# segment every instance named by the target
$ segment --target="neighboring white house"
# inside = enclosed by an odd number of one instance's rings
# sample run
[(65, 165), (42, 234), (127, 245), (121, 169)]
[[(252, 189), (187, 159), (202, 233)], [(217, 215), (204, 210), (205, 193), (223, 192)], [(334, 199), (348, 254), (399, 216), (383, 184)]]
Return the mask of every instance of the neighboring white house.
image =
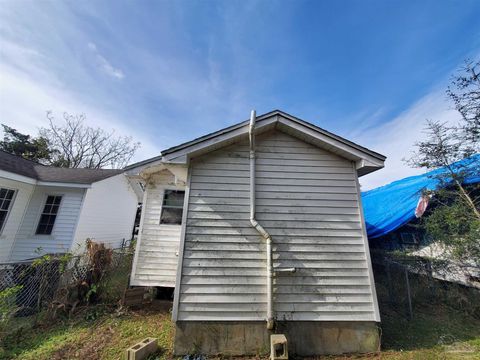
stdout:
[(0, 262), (16, 261), (33, 258), (46, 253), (63, 253), (69, 251), (81, 251), (87, 238), (103, 243), (112, 248), (120, 247), (124, 241), (131, 238), (138, 201), (136, 194), (122, 170), (94, 169), (71, 169), (46, 166), (0, 151)]
[(173, 319), (176, 323), (175, 355), (194, 353), (236, 355), (254, 355), (269, 348), (269, 333), (286, 333), (292, 353), (307, 356), (332, 353), (377, 351), (379, 340), (376, 324), (380, 320), (359, 189), (358, 177), (382, 168), (386, 157), (281, 111), (274, 111), (238, 124), (163, 151), (158, 157), (131, 166), (125, 170), (132, 177), (141, 176), (146, 182), (140, 230), (131, 279), (131, 285), (175, 287)]

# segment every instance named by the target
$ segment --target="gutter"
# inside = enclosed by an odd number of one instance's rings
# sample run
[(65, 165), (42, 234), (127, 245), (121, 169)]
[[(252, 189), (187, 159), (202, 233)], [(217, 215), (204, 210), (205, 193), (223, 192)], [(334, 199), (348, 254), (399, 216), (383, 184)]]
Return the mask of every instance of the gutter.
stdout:
[(250, 119), (249, 130), (250, 154), (250, 223), (265, 240), (266, 242), (266, 259), (267, 299), (267, 329), (272, 330), (274, 325), (273, 310), (273, 290), (272, 281), (273, 277), (272, 260), (272, 240), (270, 235), (259, 223), (255, 218), (255, 162), (255, 142), (254, 131), (256, 118), (256, 114), (255, 110), (252, 110)]

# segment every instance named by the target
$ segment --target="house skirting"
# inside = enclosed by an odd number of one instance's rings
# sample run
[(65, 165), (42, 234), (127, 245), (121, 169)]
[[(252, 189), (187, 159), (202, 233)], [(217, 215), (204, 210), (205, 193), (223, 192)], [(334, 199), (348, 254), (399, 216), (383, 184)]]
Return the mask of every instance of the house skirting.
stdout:
[(276, 328), (272, 331), (267, 330), (264, 322), (237, 322), (177, 321), (174, 348), (174, 355), (194, 354), (235, 356), (248, 355), (264, 355), (269, 353), (270, 345), (269, 335), (274, 333), (285, 334), (288, 342), (288, 347), (290, 355), (305, 356), (352, 353), (367, 353), (379, 351), (380, 341), (377, 323), (373, 322), (329, 322), (285, 321), (276, 323)]

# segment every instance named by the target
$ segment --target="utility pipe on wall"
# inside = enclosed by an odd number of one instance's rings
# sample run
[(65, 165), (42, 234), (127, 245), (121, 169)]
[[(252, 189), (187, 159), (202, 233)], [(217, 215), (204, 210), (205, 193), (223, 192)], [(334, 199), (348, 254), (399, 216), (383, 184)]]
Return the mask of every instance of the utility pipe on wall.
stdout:
[(272, 245), (271, 247), (272, 240), (270, 235), (258, 222), (255, 218), (255, 200), (256, 198), (255, 191), (255, 138), (254, 133), (256, 117), (256, 113), (253, 109), (251, 113), (249, 129), (250, 153), (250, 223), (266, 241), (266, 249), (267, 265), (266, 263), (267, 270), (266, 274), (267, 282), (267, 329), (273, 329), (274, 322), (273, 317), (273, 299), (272, 280), (273, 276), (272, 261)]

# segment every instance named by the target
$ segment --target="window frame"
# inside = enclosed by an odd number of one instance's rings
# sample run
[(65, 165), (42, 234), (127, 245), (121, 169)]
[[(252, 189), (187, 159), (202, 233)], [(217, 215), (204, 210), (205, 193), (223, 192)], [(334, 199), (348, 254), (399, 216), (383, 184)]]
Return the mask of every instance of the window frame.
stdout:
[[(56, 225), (58, 216), (63, 202), (64, 197), (64, 193), (46, 193), (48, 194), (44, 194), (42, 203), (41, 203), (38, 216), (37, 217), (36, 225), (33, 231), (34, 236), (39, 236), (43, 237), (47, 236), (52, 236), (53, 233)], [(60, 197), (60, 202), (58, 205), (58, 210), (56, 214), (54, 214), (55, 215), (55, 219), (52, 228), (51, 232), (49, 234), (43, 233), (38, 233), (38, 229), (40, 224), (41, 219), (44, 214), (44, 210), (47, 204), (47, 201), (50, 196), (56, 197)], [(53, 215), (53, 214), (47, 214), (45, 213), (47, 215)]]
[[(4, 229), (9, 217), (18, 192), (18, 189), (11, 188), (9, 187), (5, 187), (1, 186), (0, 189), (5, 189), (8, 191), (13, 191), (12, 199), (11, 200), (8, 209), (6, 210), (7, 214), (6, 215), (4, 220), (0, 227), (0, 235), (2, 235)], [(0, 210), (1, 211), (5, 211), (5, 210)]]
[[(181, 189), (170, 187), (165, 187), (167, 188), (163, 188), (161, 204), (161, 210), (160, 214), (159, 225), (170, 225), (181, 226), (182, 224), (183, 213), (184, 209), (185, 201), (186, 190), (185, 189)], [(182, 216), (179, 224), (163, 223), (162, 224), (162, 219), (163, 211), (166, 206), (166, 208), (179, 209), (179, 207), (182, 211)], [(165, 195), (167, 191), (172, 192), (183, 192), (183, 201), (181, 207), (177, 206), (168, 206), (170, 205), (165, 206), (164, 203), (165, 199)]]

